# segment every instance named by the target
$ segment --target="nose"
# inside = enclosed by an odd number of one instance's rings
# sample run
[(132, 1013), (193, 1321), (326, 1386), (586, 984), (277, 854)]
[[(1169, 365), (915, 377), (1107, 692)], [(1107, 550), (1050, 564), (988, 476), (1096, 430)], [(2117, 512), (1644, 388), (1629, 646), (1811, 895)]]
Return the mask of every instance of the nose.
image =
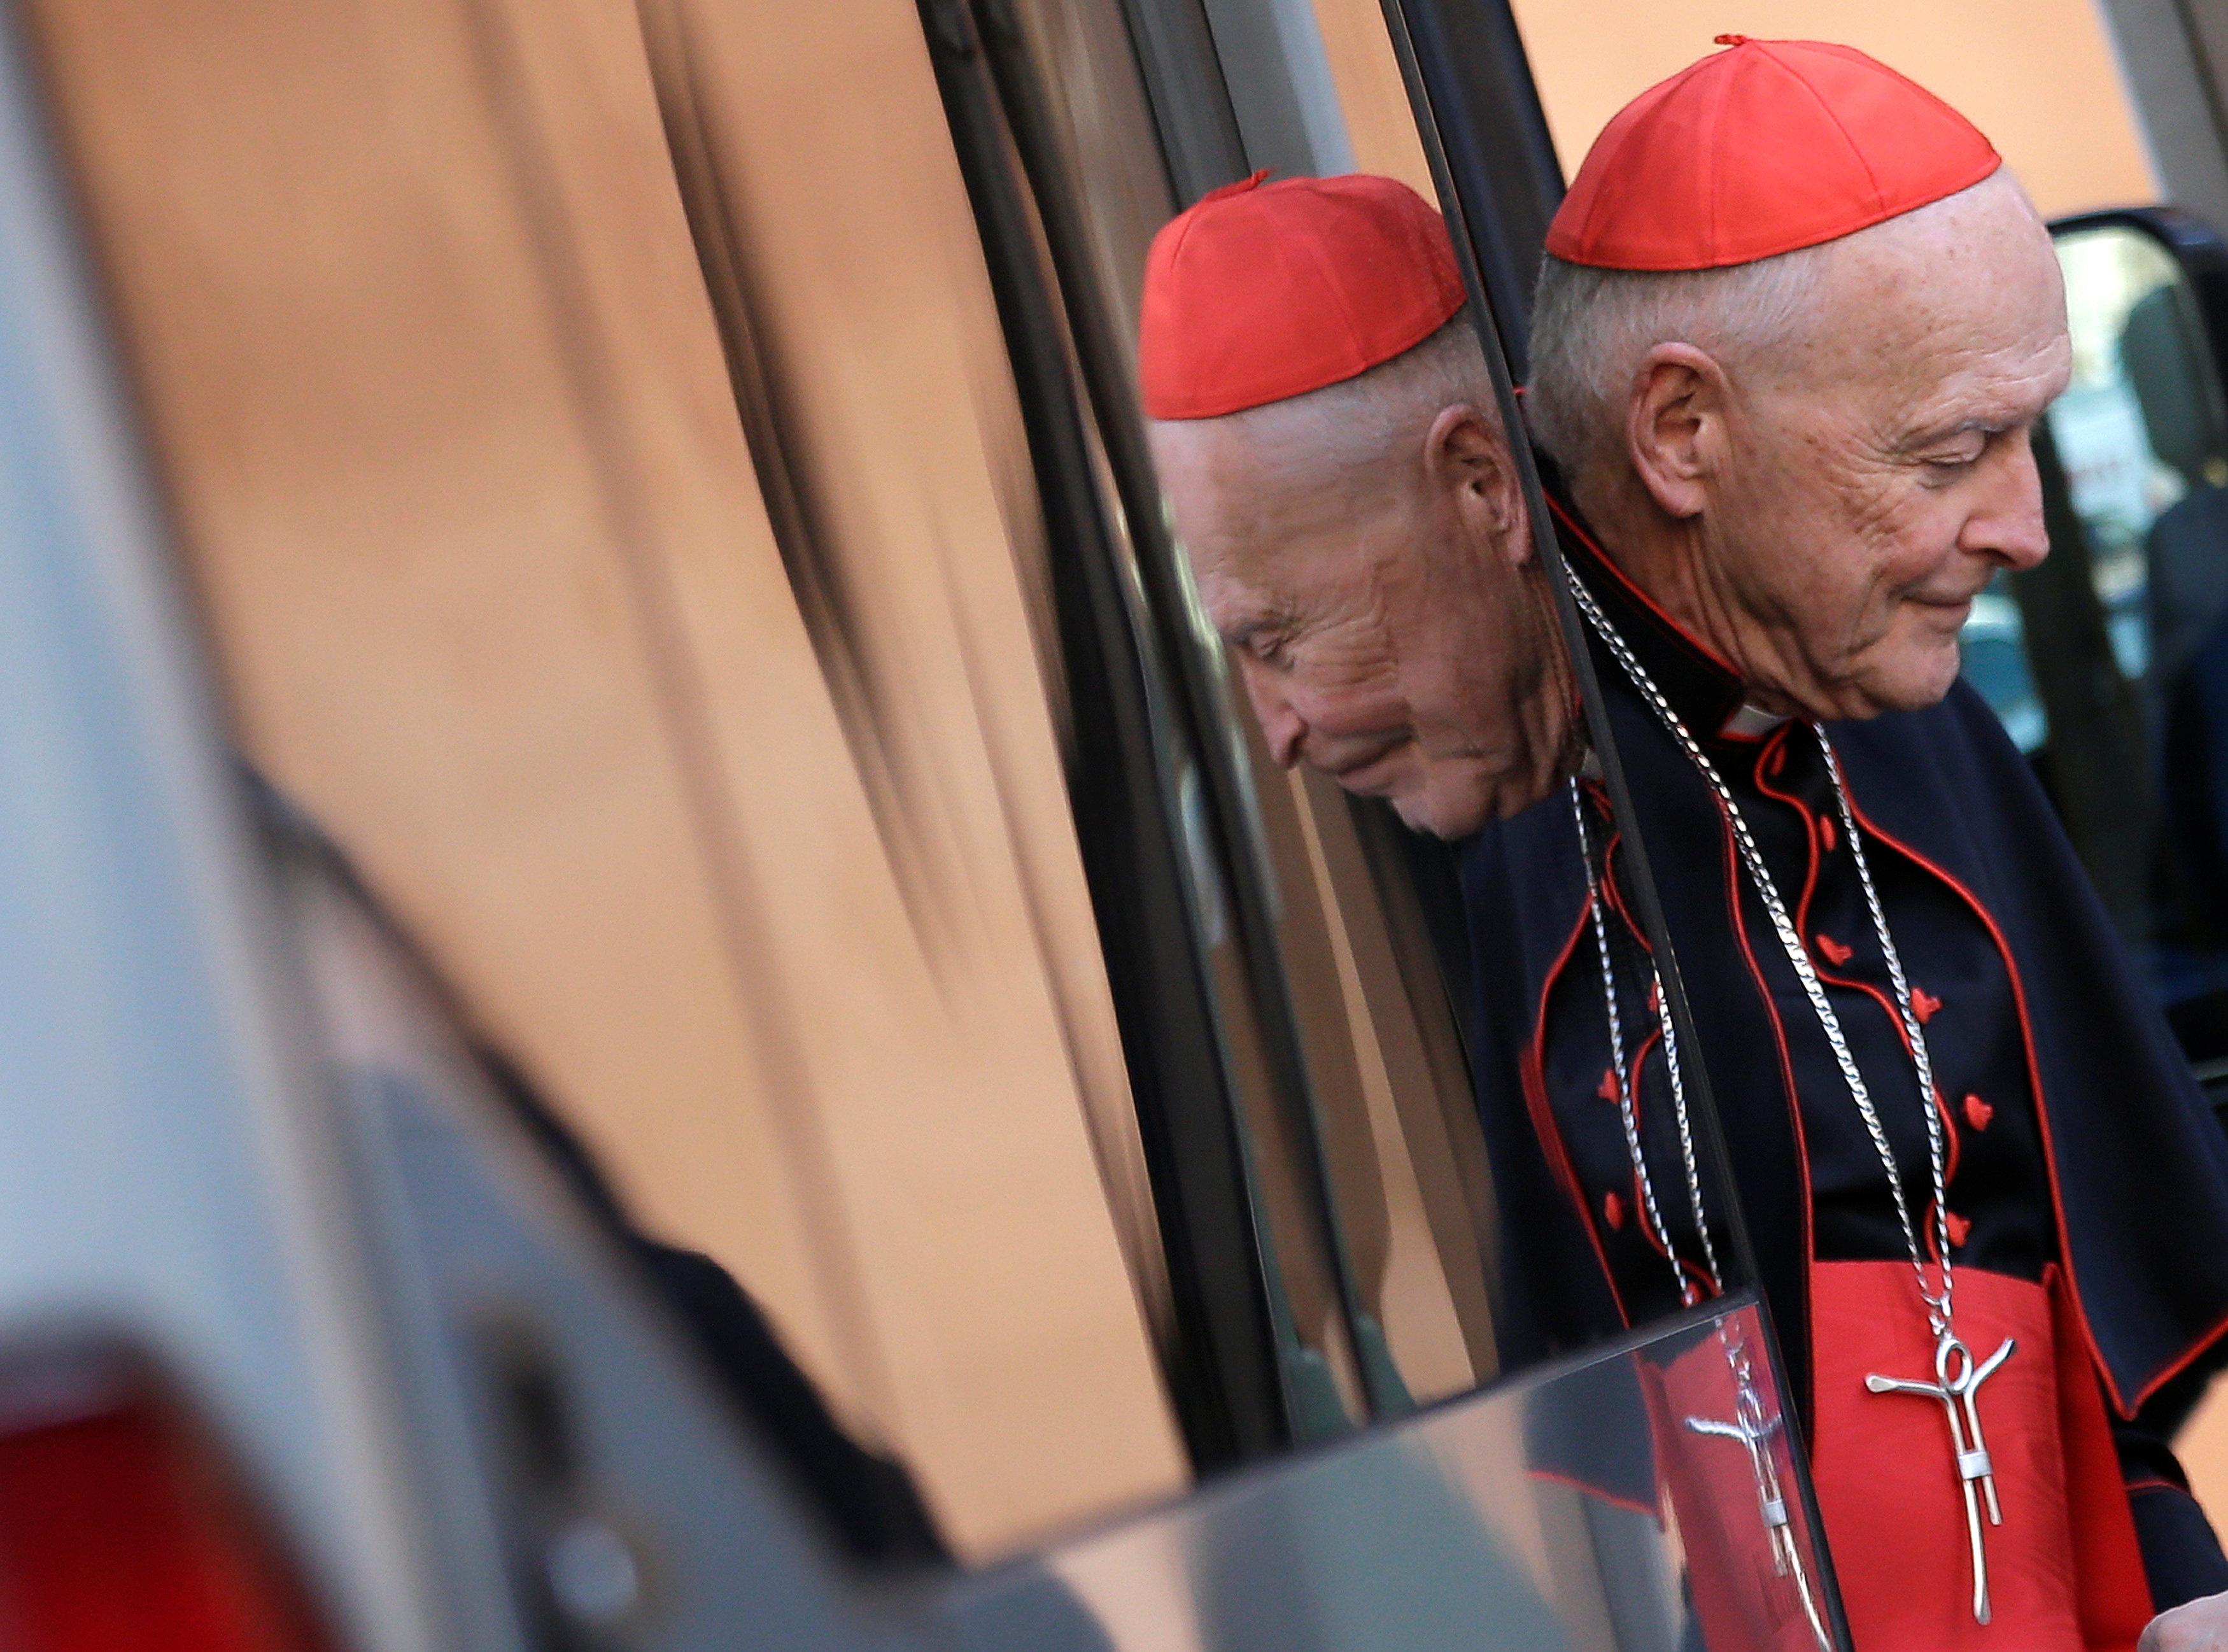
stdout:
[(2009, 462), (2001, 466), (1993, 488), (1968, 519), (1961, 541), (1965, 550), (1991, 556), (2013, 570), (2023, 571), (2039, 566), (2051, 548), (2044, 519), (2039, 469), (2032, 446), (2022, 441), (2008, 454)]
[(1271, 757), (1282, 768), (1290, 769), (1299, 761), (1301, 746), (1308, 728), (1304, 720), (1291, 704), (1281, 684), (1258, 666), (1248, 660), (1244, 668), (1245, 685)]

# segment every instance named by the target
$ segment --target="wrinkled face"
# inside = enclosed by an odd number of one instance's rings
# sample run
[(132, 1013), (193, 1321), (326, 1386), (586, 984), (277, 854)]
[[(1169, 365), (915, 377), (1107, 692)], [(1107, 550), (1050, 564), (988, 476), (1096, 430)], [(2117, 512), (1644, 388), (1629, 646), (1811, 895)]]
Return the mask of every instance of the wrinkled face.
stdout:
[(1957, 636), (1975, 596), (1999, 569), (2033, 567), (2048, 550), (2030, 438), (2036, 419), (2067, 382), (2070, 358), (2062, 285), (2046, 232), (2007, 177), (1969, 190), (1907, 235), (1866, 231), (1828, 264), (1810, 336), (1735, 381), (1725, 417), (1726, 457), (1698, 522), (1723, 601), (1743, 617), (1747, 635), (1736, 661), (1767, 703), (1820, 717), (1853, 717), (1935, 704), (1958, 672)]
[[(1526, 522), (1514, 490), (1506, 460), (1491, 477), (1403, 454), (1363, 474), (1338, 475), (1279, 460), (1232, 420), (1156, 426), (1154, 443), (1162, 479), (1209, 618), (1229, 645), (1271, 753), (1284, 766), (1305, 761), (1357, 794), (1386, 797), (1412, 829), (1457, 837), (1537, 802), (1563, 775), (1572, 728), (1570, 697), (1544, 581), (1523, 549)], [(1500, 442), (1473, 420), (1466, 439)]]

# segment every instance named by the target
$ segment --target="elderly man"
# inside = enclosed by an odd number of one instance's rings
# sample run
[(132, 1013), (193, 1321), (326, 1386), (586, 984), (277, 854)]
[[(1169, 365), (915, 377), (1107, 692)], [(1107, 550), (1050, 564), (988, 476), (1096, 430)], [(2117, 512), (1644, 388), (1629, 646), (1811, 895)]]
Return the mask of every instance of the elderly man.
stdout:
[[(1536, 314), (1532, 411), (1612, 723), (1662, 891), (1766, 1295), (1780, 1332), (1853, 1629), (1862, 1649), (2131, 1647), (2153, 1611), (2228, 1585), (2228, 1569), (2164, 1442), (2228, 1317), (2228, 1154), (2018, 753), (1956, 676), (1956, 631), (1982, 585), (2046, 554), (2029, 432), (2068, 371), (2063, 299), (2048, 235), (1984, 138), (1947, 106), (1861, 54), (1830, 46), (1728, 40), (1730, 47), (1639, 98), (1604, 131), (1555, 221)], [(1177, 522), (1279, 756), (1317, 764), (1463, 846), (1479, 999), (1474, 1053), (1508, 1220), (1561, 1238), (1513, 1289), (1509, 1332), (1549, 1352), (1714, 1292), (1725, 1214), (1683, 1168), (1684, 1104), (1605, 799), (1592, 782), (1525, 810), (1572, 766), (1572, 721), (1514, 483), (1474, 364), (1422, 322), (1459, 302), (1405, 234), (1331, 233), (1300, 201), (1352, 180), (1256, 188), (1203, 203), (1163, 234), (1149, 273), (1142, 375)], [(1362, 327), (1394, 292), (1438, 296), (1380, 335)], [(1237, 370), (1282, 348), (1297, 356), (1288, 376)]]

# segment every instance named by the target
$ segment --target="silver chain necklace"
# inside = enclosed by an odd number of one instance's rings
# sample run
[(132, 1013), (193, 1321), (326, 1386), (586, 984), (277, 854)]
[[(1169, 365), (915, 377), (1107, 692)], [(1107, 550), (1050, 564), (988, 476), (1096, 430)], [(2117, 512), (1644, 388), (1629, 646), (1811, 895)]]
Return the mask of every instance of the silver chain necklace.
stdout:
[[(1718, 1340), (1734, 1382), (1734, 1415), (1729, 1419), (1686, 1417), (1686, 1430), (1700, 1437), (1731, 1440), (1745, 1447), (1777, 1577), (1790, 1580), (1820, 1652), (1836, 1652), (1799, 1542), (1773, 1450), (1783, 1431), (1783, 1419), (1766, 1407), (1747, 1344), (1727, 1316), (1718, 1326)], [(1680, 1302), (1690, 1308), (1700, 1299), (1662, 1217), (1640, 1137), (1634, 1081), (1629, 1081), (1615, 968), (1599, 882), (1593, 868), (1590, 829), (1578, 783), (1571, 781), (1570, 794), (1588, 887), (1589, 910), (1601, 969), (1617, 1101), (1627, 1149), (1642, 1201), (1641, 1219), (1655, 1235), (1670, 1265)], [(1690, 1206), (1711, 1290), (1722, 1290), (1722, 1277), (1706, 1218), (1677, 1041), (1660, 975), (1651, 965), (1652, 999), (1660, 1028)]]
[[(1895, 1153), (1838, 1017), (1737, 801), (1719, 770), (1581, 580), (1569, 581), (1578, 606), (1629, 679), (1710, 787), (1727, 818), (1745, 869), (1833, 1053), (1885, 1173), (1930, 1329), (1937, 1340), (1933, 1384), (1872, 1374), (1866, 1380), (1870, 1393), (1929, 1397), (1943, 1405), (1966, 1509), (1972, 1555), (1975, 1620), (1984, 1625), (1991, 1617), (1982, 1512), (1985, 1502), (1988, 1524), (2001, 1526), (2002, 1517), (1977, 1408), (1977, 1389), (2014, 1351), (2011, 1338), (1986, 1361), (1977, 1362), (1955, 1331), (1952, 1268), (1948, 1224), (1946, 1148), (1930, 1059), (1909, 985), (1871, 873), (1846, 783), (1822, 724), (1812, 723), (1835, 796), (1837, 811), (1887, 968), (1912, 1062), (1926, 1133), (1939, 1290), (1933, 1289)], [(1610, 985), (1611, 1037), (1627, 1137), (1650, 1219), (1669, 1248), (1642, 1162), (1642, 1149), (1623, 1081), (1622, 1039)], [(1689, 1128), (1659, 979), (1656, 997), (1666, 1026), (1666, 1051), (1682, 1140), (1693, 1176)], [(1609, 979), (1606, 932), (1582, 814), (1578, 820), (1597, 941)], [(1707, 1246), (1696, 1180), (1690, 1180), (1697, 1222)], [(1685, 1273), (1674, 1255), (1685, 1301)]]
[[(1642, 1202), (1642, 1220), (1669, 1260), (1680, 1302), (1691, 1307), (1700, 1299), (1662, 1217), (1642, 1147), (1616, 996), (1615, 974), (1601, 889), (1593, 866), (1590, 829), (1578, 781), (1570, 782), (1570, 797), (1586, 876), (1590, 914), (1607, 1002), (1613, 1078), (1624, 1138)], [(1651, 970), (1654, 1003), (1661, 1034), (1688, 1198), (1708, 1277), (1714, 1290), (1722, 1277), (1706, 1220), (1688, 1106), (1686, 1100), (1675, 1029), (1662, 991), (1660, 973)]]

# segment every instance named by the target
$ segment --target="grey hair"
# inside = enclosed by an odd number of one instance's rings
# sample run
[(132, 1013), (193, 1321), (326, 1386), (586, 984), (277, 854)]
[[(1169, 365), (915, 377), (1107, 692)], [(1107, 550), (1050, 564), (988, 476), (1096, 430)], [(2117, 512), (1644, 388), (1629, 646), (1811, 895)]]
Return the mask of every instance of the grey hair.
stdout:
[(1494, 387), (1467, 305), (1443, 326), (1408, 349), (1355, 377), (1287, 400), (1223, 416), (1211, 422), (1245, 432), (1248, 446), (1320, 478), (1347, 478), (1381, 467), (1389, 455), (1421, 451), (1422, 440), (1440, 412), (1451, 406), (1468, 405), (1495, 432), (1501, 429)]
[(1699, 272), (1651, 272), (1597, 269), (1545, 255), (1536, 287), (1532, 317), (1533, 370), (1526, 408), (1533, 433), (1574, 488), (1588, 490), (1623, 446), (1627, 400), (1649, 351), (1666, 343), (1686, 343), (1728, 365), (1748, 362), (1786, 344), (1809, 317), (1831, 243), (1734, 266)]

